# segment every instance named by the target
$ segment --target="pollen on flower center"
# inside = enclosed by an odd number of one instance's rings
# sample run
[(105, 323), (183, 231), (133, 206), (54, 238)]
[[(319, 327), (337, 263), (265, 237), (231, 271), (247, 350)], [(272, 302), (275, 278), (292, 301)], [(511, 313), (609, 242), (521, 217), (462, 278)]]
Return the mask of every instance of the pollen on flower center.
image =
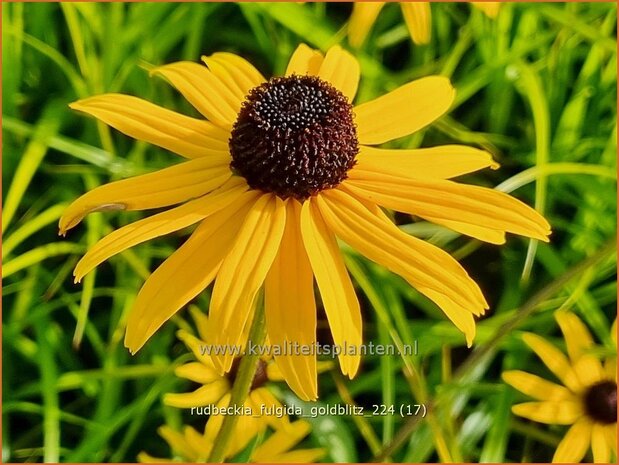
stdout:
[(302, 201), (322, 190), (335, 187), (347, 177), (347, 173), (353, 166), (359, 150), (356, 129), (353, 120), (352, 106), (342, 93), (316, 76), (291, 76), (274, 78), (251, 90), (243, 104), (232, 130), (229, 145), (232, 157), (231, 169), (244, 177), (252, 188), (274, 193), (283, 199), (293, 197)]
[(608, 424), (617, 423), (617, 384), (612, 381), (602, 381), (590, 387), (585, 394), (584, 400), (587, 413), (591, 418), (601, 423)]

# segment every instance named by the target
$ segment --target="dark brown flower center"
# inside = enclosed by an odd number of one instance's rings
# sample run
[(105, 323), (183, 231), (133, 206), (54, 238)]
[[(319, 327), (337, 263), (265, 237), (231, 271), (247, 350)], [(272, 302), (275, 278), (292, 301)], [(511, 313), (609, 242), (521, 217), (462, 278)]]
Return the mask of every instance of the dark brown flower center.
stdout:
[[(260, 359), (259, 359), (255, 374), (250, 388), (252, 390), (256, 389), (264, 385), (268, 381), (267, 372), (267, 363)], [(238, 372), (240, 365), (241, 358), (236, 358), (233, 362), (231, 369), (227, 375), (228, 381), (229, 379), (231, 385), (234, 385)]]
[(347, 177), (347, 172), (353, 167), (359, 148), (353, 119), (352, 106), (341, 92), (317, 76), (291, 76), (274, 78), (250, 91), (243, 104), (232, 130), (229, 145), (232, 157), (231, 170), (244, 177), (252, 188), (274, 193), (283, 199), (293, 197), (301, 201), (323, 190), (335, 187)]
[(600, 423), (609, 424), (617, 422), (617, 384), (612, 381), (602, 381), (592, 386), (586, 391), (584, 399), (586, 411), (589, 417)]

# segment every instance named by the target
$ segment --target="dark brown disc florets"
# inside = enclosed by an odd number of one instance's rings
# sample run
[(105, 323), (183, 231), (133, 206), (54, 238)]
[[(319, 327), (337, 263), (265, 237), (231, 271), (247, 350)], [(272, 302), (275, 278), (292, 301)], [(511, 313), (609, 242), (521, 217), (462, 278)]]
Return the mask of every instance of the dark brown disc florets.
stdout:
[(348, 170), (352, 168), (359, 149), (352, 111), (352, 105), (340, 91), (318, 77), (293, 75), (284, 77), (274, 78), (251, 90), (243, 104), (232, 130), (229, 144), (232, 157), (231, 167), (234, 172), (244, 177), (252, 188), (274, 193), (283, 199), (293, 197), (302, 201), (322, 190), (335, 187), (347, 177)]
[(612, 381), (602, 381), (590, 387), (585, 393), (584, 400), (586, 411), (589, 417), (600, 423), (607, 424), (617, 423), (617, 384)]

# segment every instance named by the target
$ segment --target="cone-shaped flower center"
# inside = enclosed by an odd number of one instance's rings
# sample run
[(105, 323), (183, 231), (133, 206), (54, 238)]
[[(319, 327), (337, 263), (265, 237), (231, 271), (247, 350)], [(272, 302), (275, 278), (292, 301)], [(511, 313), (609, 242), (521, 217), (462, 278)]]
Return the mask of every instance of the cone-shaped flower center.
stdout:
[(341, 92), (317, 76), (291, 76), (274, 78), (250, 91), (234, 124), (229, 142), (232, 158), (231, 169), (244, 177), (252, 188), (274, 193), (283, 199), (293, 197), (301, 201), (325, 189), (333, 188), (346, 178), (348, 170), (352, 168), (359, 150), (356, 131), (353, 120), (352, 106)]
[(587, 413), (589, 417), (600, 423), (609, 424), (617, 422), (617, 383), (610, 381), (602, 381), (590, 387), (585, 394), (585, 404)]
[[(267, 370), (267, 364), (261, 359), (259, 359), (251, 386), (250, 385), (250, 390), (256, 389), (264, 385), (268, 381)], [(236, 358), (233, 362), (230, 372), (226, 375), (231, 385), (234, 385), (237, 377), (240, 366), (241, 358)]]

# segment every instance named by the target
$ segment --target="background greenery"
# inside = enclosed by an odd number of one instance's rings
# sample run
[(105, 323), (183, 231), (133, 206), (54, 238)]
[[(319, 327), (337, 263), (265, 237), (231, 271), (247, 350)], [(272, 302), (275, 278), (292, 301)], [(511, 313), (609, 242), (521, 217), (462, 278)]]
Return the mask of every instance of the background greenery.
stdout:
[[(523, 397), (500, 381), (501, 370), (517, 368), (546, 373), (518, 336), (526, 329), (562, 343), (551, 313), (558, 308), (570, 308), (583, 318), (602, 345), (610, 346), (609, 331), (616, 309), (616, 131), (616, 6), (612, 3), (504, 4), (497, 22), (465, 3), (433, 3), (433, 40), (427, 47), (412, 45), (397, 5), (386, 5), (358, 58), (363, 72), (358, 101), (365, 101), (420, 76), (437, 73), (451, 77), (458, 92), (453, 110), (430, 128), (391, 145), (395, 147), (429, 146), (453, 142), (488, 148), (502, 164), (501, 170), (468, 176), (466, 181), (507, 190), (545, 213), (553, 227), (552, 243), (536, 245), (512, 236), (504, 247), (485, 245), (402, 215), (396, 217), (403, 229), (449, 250), (482, 286), (492, 311), (479, 324), (475, 351), (464, 348), (462, 335), (429, 303), (398, 278), (347, 249), (347, 261), (362, 300), (366, 342), (418, 343), (419, 356), (365, 358), (359, 375), (349, 383), (335, 370), (320, 377), (321, 403), (340, 404), (353, 400), (359, 405), (424, 403), (437, 406), (431, 417), (406, 419), (391, 415), (369, 418), (329, 417), (313, 420), (313, 432), (303, 445), (326, 447), (326, 461), (367, 461), (376, 456), (411, 462), (444, 460), (435, 447), (442, 440), (454, 461), (547, 461), (566, 428), (542, 426), (512, 417), (509, 406)], [(124, 321), (139, 288), (151, 270), (181, 244), (186, 232), (148, 243), (113, 258), (74, 286), (71, 272), (80, 255), (106, 233), (139, 217), (136, 213), (92, 214), (65, 239), (57, 237), (56, 223), (67, 203), (96, 185), (170, 165), (176, 156), (128, 138), (68, 109), (69, 101), (105, 92), (126, 92), (191, 115), (195, 113), (165, 81), (148, 78), (149, 67), (177, 60), (199, 60), (200, 55), (229, 50), (250, 59), (266, 76), (282, 73), (293, 50), (301, 41), (324, 51), (336, 42), (346, 46), (345, 26), (352, 4), (299, 3), (2, 4), (3, 110), (3, 461), (133, 461), (140, 450), (167, 457), (170, 452), (154, 431), (160, 425), (198, 424), (202, 419), (162, 405), (161, 394), (187, 388), (171, 374), (174, 366), (187, 358), (185, 348), (174, 337), (175, 328), (188, 325), (185, 311), (173, 319), (133, 358), (123, 346)], [(283, 384), (274, 388), (286, 403), (296, 401)], [(205, 310), (208, 306), (208, 291), (194, 302)], [(329, 337), (327, 327), (321, 324), (319, 338)]]

